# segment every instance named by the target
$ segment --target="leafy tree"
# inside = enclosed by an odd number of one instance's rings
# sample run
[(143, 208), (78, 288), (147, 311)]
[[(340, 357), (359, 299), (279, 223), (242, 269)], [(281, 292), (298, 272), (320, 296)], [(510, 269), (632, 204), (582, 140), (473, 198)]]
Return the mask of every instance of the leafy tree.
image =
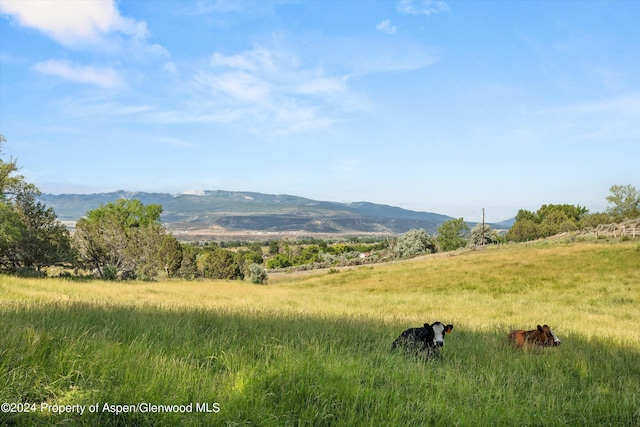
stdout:
[(601, 224), (609, 224), (613, 221), (609, 214), (605, 213), (595, 213), (586, 215), (581, 219), (580, 224), (580, 228), (591, 227), (596, 227)]
[(613, 185), (610, 189), (611, 194), (606, 199), (610, 205), (606, 211), (617, 223), (627, 218), (631, 219), (640, 217), (640, 193), (633, 185)]
[(309, 264), (319, 262), (320, 258), (320, 249), (318, 245), (311, 245), (301, 249), (299, 254), (295, 257), (294, 262), (295, 265), (302, 264)]
[(183, 260), (183, 252), (182, 247), (175, 237), (169, 234), (166, 234), (161, 237), (158, 249), (157, 256), (160, 268), (164, 271), (166, 275), (170, 278), (175, 276), (180, 268)]
[(548, 220), (548, 222), (557, 224), (569, 220), (577, 223), (582, 217), (588, 213), (587, 208), (577, 205), (577, 206), (566, 204), (551, 204), (547, 205), (545, 204), (538, 210), (536, 214), (539, 224)]
[(267, 268), (269, 269), (286, 268), (292, 266), (292, 265), (291, 261), (289, 257), (283, 254), (278, 254), (273, 257), (267, 261)]
[(393, 247), (394, 252), (397, 257), (408, 257), (435, 252), (436, 248), (433, 239), (422, 229), (411, 229), (399, 237), (396, 243)]
[(563, 229), (562, 225), (568, 225), (563, 228), (573, 228), (570, 226), (571, 222), (564, 212), (558, 211), (554, 211), (549, 214), (538, 226), (538, 232), (541, 237), (548, 237), (563, 231), (570, 231)]
[(528, 210), (520, 209), (517, 214), (515, 218), (515, 222), (523, 221), (528, 220), (537, 223), (539, 222), (539, 218), (537, 214)]
[(515, 223), (506, 235), (507, 240), (519, 242), (527, 241), (551, 236), (558, 233), (576, 230), (580, 227), (582, 219), (588, 214), (588, 210), (584, 207), (565, 204), (550, 204), (548, 205), (542, 205), (540, 209), (535, 213), (525, 210), (520, 210), (517, 215)]
[(272, 255), (276, 255), (280, 253), (279, 246), (279, 242), (276, 240), (270, 240), (269, 243), (269, 254)]
[(124, 252), (127, 266), (124, 273), (129, 278), (149, 279), (157, 275), (159, 270), (163, 270), (158, 258), (158, 254), (163, 239), (166, 235), (164, 230), (159, 223), (154, 223), (143, 227), (135, 227), (130, 230), (129, 237), (129, 242)]
[(241, 253), (247, 264), (252, 264), (254, 263), (259, 264), (263, 264), (263, 254), (261, 244), (254, 242), (249, 245), (247, 250), (239, 250), (238, 253)]
[(182, 257), (180, 266), (176, 274), (180, 277), (190, 280), (194, 279), (200, 275), (197, 265), (197, 257), (200, 252), (200, 249), (192, 245), (182, 245)]
[(15, 196), (15, 208), (24, 226), (20, 241), (16, 245), (13, 253), (15, 257), (14, 264), (20, 267), (35, 267), (39, 272), (42, 266), (49, 266), (66, 262), (71, 262), (73, 258), (71, 249), (69, 232), (58, 219), (53, 209), (47, 208), (43, 203), (35, 201), (36, 196), (40, 194), (36, 187), (31, 185), (25, 185)]
[[(36, 186), (25, 182), (23, 177), (16, 174), (18, 168), (15, 160), (11, 159), (7, 162), (0, 158), (0, 268), (13, 271), (24, 268), (35, 268), (38, 272), (43, 267), (72, 260), (72, 256), (69, 239), (69, 234), (65, 227), (58, 221), (54, 210), (35, 200), (40, 193)], [(6, 142), (4, 136), (0, 134), (0, 146)]]
[[(24, 176), (14, 174), (18, 171), (17, 162), (12, 158), (7, 162), (6, 162), (0, 158), (0, 202), (6, 201), (7, 195), (14, 193), (24, 184)], [(2, 146), (6, 141), (5, 137), (0, 133), (0, 155), (2, 152)]]
[(14, 270), (18, 267), (15, 263), (11, 254), (22, 240), (25, 232), (25, 226), (18, 213), (14, 210), (12, 205), (4, 202), (0, 202), (0, 268), (7, 270)]
[(465, 246), (467, 241), (466, 237), (469, 232), (469, 226), (465, 223), (463, 218), (456, 219), (447, 221), (439, 226), (437, 232), (438, 232), (437, 241), (441, 250), (446, 251), (454, 250)]
[(217, 279), (237, 279), (241, 280), (244, 278), (243, 267), (243, 260), (241, 255), (221, 248), (216, 247), (212, 250), (205, 251), (198, 256), (196, 260), (199, 272), (206, 278)]
[(108, 203), (88, 212), (85, 218), (78, 220), (76, 224), (76, 230), (73, 241), (82, 261), (96, 269), (100, 276), (104, 276), (104, 267), (115, 268), (121, 278), (150, 277), (157, 273), (157, 253), (165, 232), (158, 222), (162, 209), (160, 205), (152, 204), (145, 206), (138, 200), (119, 199), (115, 202)]
[(523, 242), (537, 239), (539, 236), (539, 229), (538, 224), (531, 219), (523, 219), (515, 222), (506, 234), (507, 240), (517, 242)]

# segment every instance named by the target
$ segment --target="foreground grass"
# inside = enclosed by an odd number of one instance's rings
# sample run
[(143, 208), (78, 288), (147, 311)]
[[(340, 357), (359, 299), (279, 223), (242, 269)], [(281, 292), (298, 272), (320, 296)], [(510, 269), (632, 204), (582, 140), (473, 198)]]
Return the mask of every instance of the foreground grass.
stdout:
[[(35, 404), (35, 413), (0, 412), (0, 425), (344, 425), (640, 425), (640, 252), (633, 242), (618, 244), (586, 244), (519, 247), (470, 253), (453, 257), (427, 257), (407, 263), (353, 269), (336, 274), (319, 273), (308, 276), (273, 278), (270, 287), (233, 282), (77, 283), (58, 280), (21, 280), (0, 276), (0, 402)], [(441, 358), (425, 362), (389, 351), (390, 344), (403, 328), (437, 320), (455, 324)], [(533, 327), (538, 323), (549, 323), (563, 340), (562, 347), (528, 352), (513, 351), (503, 340), (510, 327)], [(105, 405), (182, 405), (180, 413), (153, 413), (154, 407), (142, 406), (135, 412), (117, 414)], [(53, 405), (85, 405), (85, 414), (52, 412)], [(89, 406), (97, 404), (99, 409), (89, 414)]]

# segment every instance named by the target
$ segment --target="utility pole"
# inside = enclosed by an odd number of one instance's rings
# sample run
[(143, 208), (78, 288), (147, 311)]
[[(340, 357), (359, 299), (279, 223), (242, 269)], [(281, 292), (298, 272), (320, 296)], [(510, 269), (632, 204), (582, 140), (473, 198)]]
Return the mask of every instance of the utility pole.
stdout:
[(482, 249), (484, 249), (485, 241), (485, 220), (484, 213), (485, 209), (483, 207), (482, 209)]

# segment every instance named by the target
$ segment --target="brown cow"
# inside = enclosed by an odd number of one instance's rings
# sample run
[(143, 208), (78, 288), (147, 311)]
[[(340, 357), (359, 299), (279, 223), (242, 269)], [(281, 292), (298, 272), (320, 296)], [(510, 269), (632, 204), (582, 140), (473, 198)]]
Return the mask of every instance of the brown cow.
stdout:
[(561, 344), (561, 340), (556, 336), (548, 325), (541, 326), (537, 324), (537, 329), (527, 331), (523, 330), (512, 330), (507, 338), (518, 348), (527, 348), (531, 345), (546, 346), (557, 346)]

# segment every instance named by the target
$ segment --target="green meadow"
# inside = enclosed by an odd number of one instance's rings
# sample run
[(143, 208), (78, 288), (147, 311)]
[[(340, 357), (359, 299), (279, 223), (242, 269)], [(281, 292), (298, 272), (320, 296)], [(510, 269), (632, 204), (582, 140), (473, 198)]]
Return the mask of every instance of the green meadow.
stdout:
[[(23, 279), (0, 275), (0, 426), (162, 426), (185, 425), (238, 426), (562, 426), (566, 425), (621, 426), (640, 425), (640, 244), (636, 241), (521, 244), (446, 255), (425, 256), (408, 261), (310, 273), (271, 275), (267, 287), (238, 281), (83, 282), (60, 279)], [(439, 357), (426, 361), (390, 349), (392, 341), (406, 328), (436, 321), (455, 324)], [(505, 338), (511, 328), (532, 329), (546, 322), (563, 341), (560, 347), (518, 351), (509, 346)]]

